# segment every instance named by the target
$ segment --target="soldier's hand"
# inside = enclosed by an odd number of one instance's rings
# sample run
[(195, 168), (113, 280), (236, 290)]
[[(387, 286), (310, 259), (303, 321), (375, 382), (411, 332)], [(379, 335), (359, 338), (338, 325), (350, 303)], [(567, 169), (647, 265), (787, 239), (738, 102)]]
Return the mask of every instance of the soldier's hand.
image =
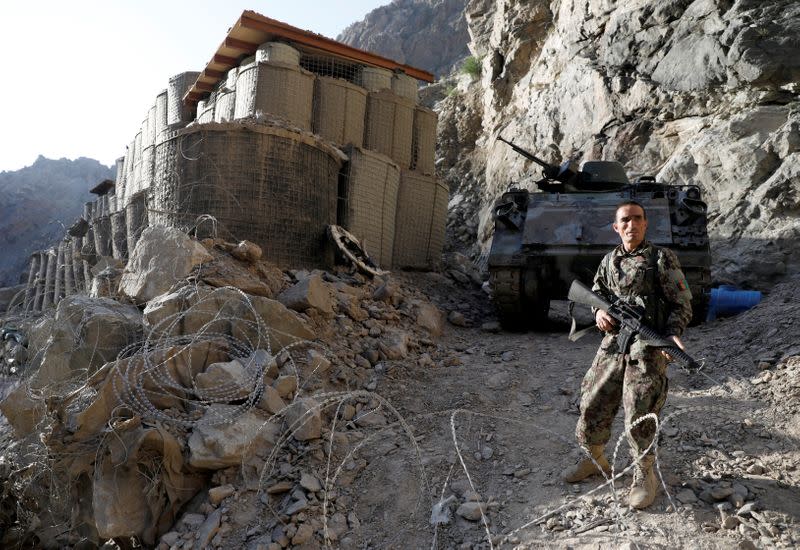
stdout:
[[(670, 335), (672, 336), (668, 336), (668, 339), (672, 339), (675, 343), (678, 348), (685, 351), (685, 347), (679, 337), (675, 335)], [(674, 358), (666, 351), (662, 350), (661, 353), (665, 357), (670, 361)]]
[(612, 330), (616, 325), (616, 320), (612, 317), (604, 310), (598, 310), (595, 316), (596, 324), (600, 330), (604, 332), (608, 332)]

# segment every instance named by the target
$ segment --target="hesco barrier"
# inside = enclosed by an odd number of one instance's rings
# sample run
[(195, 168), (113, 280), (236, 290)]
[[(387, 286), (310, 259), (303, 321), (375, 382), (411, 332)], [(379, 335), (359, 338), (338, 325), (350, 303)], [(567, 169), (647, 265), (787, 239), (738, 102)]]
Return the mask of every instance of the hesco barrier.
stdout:
[(113, 257), (119, 259), (126, 259), (128, 256), (127, 241), (127, 235), (126, 210), (120, 210), (110, 214), (112, 253)]
[(434, 174), (435, 168), (435, 159), (436, 137), (438, 118), (437, 114), (433, 110), (418, 106), (414, 110), (413, 136), (412, 141), (412, 156), (411, 169), (430, 175)]
[(400, 170), (391, 159), (381, 154), (351, 146), (347, 151), (349, 158), (340, 187), (339, 225), (341, 225), (359, 239), (372, 260), (383, 269), (392, 267), (398, 189), (400, 181)]
[(183, 97), (191, 85), (193, 85), (200, 73), (198, 72), (185, 72), (174, 76), (169, 79), (167, 91), (167, 124), (172, 125), (186, 123), (192, 120), (191, 109), (183, 103)]
[(234, 120), (235, 110), (235, 103), (236, 95), (235, 91), (221, 90), (218, 93), (213, 115), (214, 122), (230, 122)]
[(164, 133), (167, 129), (168, 101), (168, 90), (163, 90), (157, 95), (155, 105), (155, 141), (156, 143), (161, 140)]
[(410, 100), (399, 97), (390, 91), (386, 90), (379, 92), (370, 92), (368, 96), (364, 143), (365, 148), (385, 154), (398, 163), (401, 169), (407, 169), (411, 166), (413, 124), (415, 104)]
[(137, 191), (147, 190), (153, 183), (154, 175), (155, 153), (155, 144), (143, 147), (141, 158), (141, 172), (139, 184)]
[(118, 158), (115, 162), (115, 190), (120, 200), (124, 197), (125, 177), (125, 156)]
[(196, 121), (199, 123), (208, 123), (214, 121), (214, 114), (217, 92), (212, 92), (206, 100), (199, 100), (197, 107), (197, 116)]
[(278, 116), (304, 130), (311, 130), (314, 77), (313, 73), (289, 64), (270, 62), (263, 62), (240, 67), (236, 83), (235, 120), (254, 116), (259, 112)]
[(140, 237), (142, 232), (148, 225), (147, 192), (140, 192), (131, 196), (127, 205), (125, 214), (127, 245), (128, 254), (132, 253)]
[[(156, 148), (159, 180), (152, 190), (151, 224), (160, 224), (191, 230), (203, 216), (213, 216), (219, 236), (232, 240), (248, 239), (261, 246), (267, 259), (285, 266), (331, 266), (333, 249), (327, 245), (326, 227), (336, 221), (337, 185), (343, 154), (310, 135), (258, 124), (230, 123), (198, 125), (186, 128)], [(212, 224), (204, 223), (200, 226), (206, 230)]]
[(128, 146), (125, 157), (125, 183), (124, 190), (120, 197), (122, 202), (120, 203), (123, 207), (127, 204), (128, 198), (131, 194), (132, 187), (134, 184), (134, 165), (136, 160), (135, 139), (130, 142)]
[(326, 77), (318, 77), (315, 83), (313, 105), (313, 132), (326, 139), (340, 145), (351, 144), (360, 147), (363, 143), (367, 97), (366, 90), (342, 79)]
[(109, 215), (104, 215), (96, 218), (93, 222), (95, 249), (97, 255), (106, 257), (113, 256), (112, 249), (112, 234), (111, 221)]
[(448, 200), (448, 190), (446, 186), (432, 177), (410, 171), (402, 171), (397, 205), (395, 240), (393, 263), (396, 268), (435, 269), (439, 267), (444, 242)]
[(255, 57), (257, 62), (275, 62), (290, 65), (298, 66), (300, 62), (300, 52), (287, 44), (276, 42), (267, 42), (259, 46), (256, 52)]
[(416, 79), (404, 74), (393, 74), (391, 82), (391, 90), (397, 95), (411, 100), (416, 103), (418, 100), (418, 83)]
[(135, 153), (133, 167), (133, 173), (132, 177), (129, 181), (129, 187), (128, 194), (131, 195), (140, 191), (142, 182), (142, 133), (141, 130), (135, 135), (134, 148)]
[(361, 72), (361, 83), (362, 87), (370, 91), (392, 90), (392, 79), (393, 73), (389, 70), (377, 67), (364, 67)]

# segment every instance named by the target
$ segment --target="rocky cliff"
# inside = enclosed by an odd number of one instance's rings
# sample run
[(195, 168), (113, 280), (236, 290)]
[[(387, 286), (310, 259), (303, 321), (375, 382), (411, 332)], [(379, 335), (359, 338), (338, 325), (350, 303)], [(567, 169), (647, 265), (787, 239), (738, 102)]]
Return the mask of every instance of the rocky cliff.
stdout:
[(0, 258), (0, 287), (16, 284), (32, 252), (52, 245), (63, 236), (65, 226), (69, 226), (82, 213), (83, 203), (91, 199), (89, 189), (104, 179), (114, 177), (114, 170), (88, 158), (51, 160), (40, 156), (32, 165), (17, 171), (0, 172)]
[(373, 10), (362, 21), (352, 24), (338, 36), (337, 40), (431, 72), (438, 76), (445, 75), (465, 57), (469, 55), (467, 44), (469, 40), (464, 12), (467, 0), (396, 0), (389, 4)]
[(800, 22), (800, 5), (795, 1), (717, 0), (564, 1), (471, 0), (466, 9), (471, 52), (482, 61), (481, 76), (467, 81), (463, 76), (456, 90), (441, 102), (439, 164), (453, 191), (450, 225), (455, 238), (471, 246), (475, 255), (485, 252), (492, 232), (491, 205), (509, 183), (537, 179), (539, 170), (495, 139), (499, 132), (554, 163), (564, 159), (619, 159), (632, 175), (653, 174), (662, 182), (699, 184), (709, 205), (715, 280), (762, 286), (800, 268), (800, 252), (793, 244), (800, 235)]

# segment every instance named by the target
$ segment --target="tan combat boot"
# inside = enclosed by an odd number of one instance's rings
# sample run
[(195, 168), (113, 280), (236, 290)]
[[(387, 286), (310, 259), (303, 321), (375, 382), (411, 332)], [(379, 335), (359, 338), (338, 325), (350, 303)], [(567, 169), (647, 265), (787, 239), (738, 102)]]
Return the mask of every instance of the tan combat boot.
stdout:
[(563, 473), (563, 478), (566, 482), (575, 483), (594, 475), (599, 475), (602, 471), (596, 466), (599, 465), (603, 472), (608, 475), (612, 470), (604, 454), (604, 445), (594, 445), (588, 447), (589, 452), (597, 463), (597, 465), (591, 460), (585, 456), (574, 465), (566, 469)]
[(653, 470), (654, 457), (650, 455), (641, 458), (640, 462), (634, 469), (634, 477), (628, 500), (628, 505), (636, 509), (644, 509), (651, 505), (655, 499), (659, 484), (655, 473)]

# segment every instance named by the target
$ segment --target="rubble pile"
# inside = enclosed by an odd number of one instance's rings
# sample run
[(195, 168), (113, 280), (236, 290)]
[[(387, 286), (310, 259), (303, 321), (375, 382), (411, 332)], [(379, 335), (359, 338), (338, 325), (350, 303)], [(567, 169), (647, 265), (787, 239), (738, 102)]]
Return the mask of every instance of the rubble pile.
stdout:
[[(15, 527), (4, 535), (4, 546), (35, 540), (44, 547), (135, 537), (143, 543), (168, 548), (243, 547), (248, 539), (263, 539), (265, 548), (335, 541), (359, 523), (348, 504), (347, 489), (366, 464), (349, 453), (371, 435), (403, 419), (376, 391), (380, 378), (390, 375), (393, 361), (409, 358), (429, 368), (451, 364), (452, 358), (435, 343), (445, 324), (445, 314), (418, 291), (409, 291), (391, 277), (370, 279), (353, 272), (282, 271), (262, 260), (260, 247), (246, 241), (237, 244), (215, 239), (193, 241), (176, 229), (154, 226), (145, 230), (108, 297), (65, 296), (52, 315), (45, 315), (29, 327), (30, 341), (16, 353), (30, 356), (24, 378), (0, 407), (16, 435), (3, 457), (10, 468), (20, 469), (3, 486), (2, 502), (26, 504), (2, 519)], [(247, 533), (231, 530), (231, 522), (250, 525)], [(231, 517), (231, 508), (250, 518)]]

